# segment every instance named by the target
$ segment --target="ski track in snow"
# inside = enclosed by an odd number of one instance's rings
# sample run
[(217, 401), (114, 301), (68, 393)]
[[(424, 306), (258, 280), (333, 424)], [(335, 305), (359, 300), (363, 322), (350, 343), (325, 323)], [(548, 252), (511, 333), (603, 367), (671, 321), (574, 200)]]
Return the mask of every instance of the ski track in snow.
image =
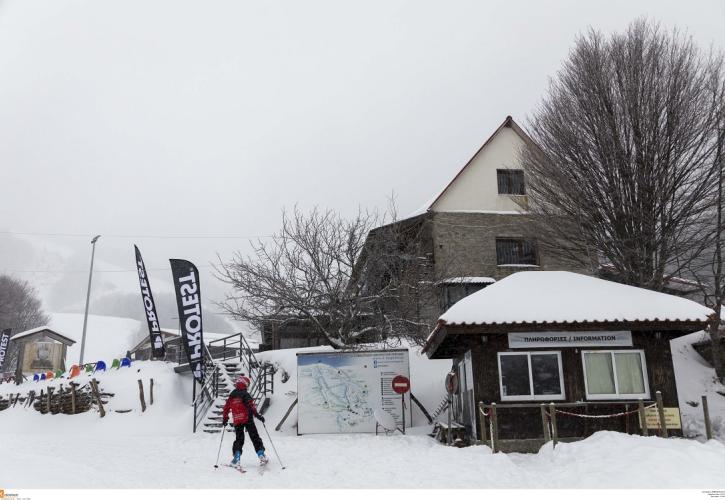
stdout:
[[(536, 454), (492, 454), (486, 446), (477, 446), (464, 449), (448, 448), (425, 436), (382, 436), (360, 435), (276, 437), (275, 443), (287, 467), (282, 471), (270, 447), (268, 453), (272, 460), (264, 474), (255, 473), (258, 466), (252, 448), (246, 445), (241, 464), (249, 473), (242, 475), (227, 467), (213, 468), (219, 442), (218, 435), (176, 436), (129, 436), (108, 435), (92, 436), (16, 434), (3, 437), (3, 448), (10, 451), (0, 470), (0, 482), (7, 488), (398, 488), (540, 488), (725, 488), (725, 445), (714, 441), (705, 444), (689, 440), (649, 438), (602, 432), (583, 442), (559, 445), (554, 451), (549, 445)], [(225, 437), (222, 459), (229, 460), (230, 435)]]

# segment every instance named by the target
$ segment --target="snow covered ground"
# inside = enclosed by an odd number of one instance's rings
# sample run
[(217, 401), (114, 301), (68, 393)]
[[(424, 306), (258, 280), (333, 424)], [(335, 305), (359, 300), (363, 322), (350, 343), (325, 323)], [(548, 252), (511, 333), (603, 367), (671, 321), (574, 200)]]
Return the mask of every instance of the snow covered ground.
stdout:
[[(695, 440), (632, 436), (604, 431), (581, 442), (544, 447), (538, 454), (491, 454), (489, 447), (449, 448), (429, 438), (422, 414), (414, 412), (415, 427), (405, 436), (378, 436), (365, 434), (296, 436), (294, 412), (280, 433), (272, 430), (296, 395), (295, 349), (263, 353), (259, 356), (278, 365), (273, 403), (267, 414), (267, 427), (287, 469), (282, 470), (260, 425), (260, 430), (272, 461), (266, 470), (258, 471), (251, 447), (247, 444), (241, 461), (250, 471), (243, 475), (227, 467), (214, 468), (221, 435), (191, 433), (190, 378), (173, 373), (173, 365), (161, 362), (140, 362), (127, 369), (96, 375), (104, 391), (116, 393), (107, 406), (109, 413), (103, 420), (94, 412), (77, 415), (46, 415), (17, 407), (0, 412), (0, 484), (7, 489), (53, 488), (493, 488), (665, 488), (725, 489), (725, 444), (715, 440), (705, 443)], [(443, 395), (442, 379), (451, 361), (431, 361), (410, 349), (412, 389), (431, 412)], [(701, 391), (710, 369), (700, 364), (686, 341), (673, 346), (679, 372), (686, 375), (686, 382), (677, 381), (686, 400)], [(141, 414), (136, 380), (143, 379), (146, 389), (153, 376), (155, 404)], [(229, 461), (232, 435), (227, 433), (222, 444), (222, 462)], [(692, 429), (696, 429), (698, 407), (690, 415), (682, 411)], [(710, 406), (722, 415), (715, 392)], [(15, 387), (0, 383), (0, 394)], [(285, 384), (281, 382), (283, 370), (291, 377)], [(132, 409), (130, 413), (115, 413), (115, 409)]]

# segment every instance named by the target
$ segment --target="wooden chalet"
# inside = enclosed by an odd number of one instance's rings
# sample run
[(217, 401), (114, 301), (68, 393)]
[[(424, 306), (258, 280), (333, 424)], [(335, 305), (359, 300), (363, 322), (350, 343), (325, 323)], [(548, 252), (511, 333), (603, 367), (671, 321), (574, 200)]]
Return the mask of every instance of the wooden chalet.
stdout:
[(39, 372), (66, 370), (67, 348), (75, 344), (75, 340), (46, 326), (32, 329), (17, 333), (10, 338), (10, 342), (14, 345), (18, 352), (15, 373), (16, 380), (22, 380), (26, 376)]
[[(477, 441), (490, 426), (482, 420), (479, 403), (496, 403), (497, 436), (502, 450), (534, 451), (543, 444), (546, 433), (542, 424), (542, 403), (560, 405), (561, 413), (557, 413), (558, 436), (563, 441), (581, 439), (599, 430), (613, 430), (632, 433), (640, 433), (638, 408), (640, 400), (649, 407), (654, 403), (657, 391), (661, 392), (664, 407), (679, 416), (677, 389), (669, 340), (685, 334), (704, 329), (713, 311), (687, 299), (565, 271), (526, 271), (513, 274), (459, 301), (440, 317), (423, 350), (431, 359), (452, 358), (460, 385), (454, 401), (454, 420), (463, 427), (470, 442)], [(585, 418), (577, 415), (619, 415), (605, 418)], [(675, 427), (669, 435), (682, 435)]]

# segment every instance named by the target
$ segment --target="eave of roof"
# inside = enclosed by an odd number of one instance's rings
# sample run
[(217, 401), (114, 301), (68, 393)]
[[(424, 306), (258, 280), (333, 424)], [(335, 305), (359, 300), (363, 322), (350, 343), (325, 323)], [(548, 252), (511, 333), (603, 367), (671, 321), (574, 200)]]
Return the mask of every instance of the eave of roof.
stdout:
[(665, 320), (656, 319), (650, 320), (576, 321), (546, 322), (469, 323), (447, 323), (441, 319), (426, 340), (421, 352), (426, 354), (430, 358), (435, 355), (435, 351), (441, 346), (449, 333), (469, 335), (487, 335), (523, 331), (529, 332), (570, 330), (593, 331), (603, 331), (623, 329), (637, 331), (660, 331), (697, 330), (706, 326), (709, 322), (701, 319)]
[(70, 342), (70, 345), (75, 344), (77, 341), (60, 333), (53, 329), (46, 326), (39, 327), (21, 332), (10, 337), (10, 340), (15, 340), (29, 336), (40, 332), (47, 331)]

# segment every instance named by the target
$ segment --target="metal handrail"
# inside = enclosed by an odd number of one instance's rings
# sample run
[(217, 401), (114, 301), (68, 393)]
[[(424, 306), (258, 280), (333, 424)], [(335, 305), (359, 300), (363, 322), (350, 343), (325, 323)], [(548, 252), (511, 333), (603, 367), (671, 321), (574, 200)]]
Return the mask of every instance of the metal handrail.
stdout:
[(193, 383), (193, 388), (194, 394), (193, 396), (194, 418), (193, 430), (195, 433), (200, 422), (205, 416), (214, 401), (218, 396), (219, 380), (220, 368), (214, 361), (206, 345), (203, 343), (203, 356), (205, 372), (205, 379), (201, 387), (198, 395), (195, 394), (196, 390), (196, 379)]

